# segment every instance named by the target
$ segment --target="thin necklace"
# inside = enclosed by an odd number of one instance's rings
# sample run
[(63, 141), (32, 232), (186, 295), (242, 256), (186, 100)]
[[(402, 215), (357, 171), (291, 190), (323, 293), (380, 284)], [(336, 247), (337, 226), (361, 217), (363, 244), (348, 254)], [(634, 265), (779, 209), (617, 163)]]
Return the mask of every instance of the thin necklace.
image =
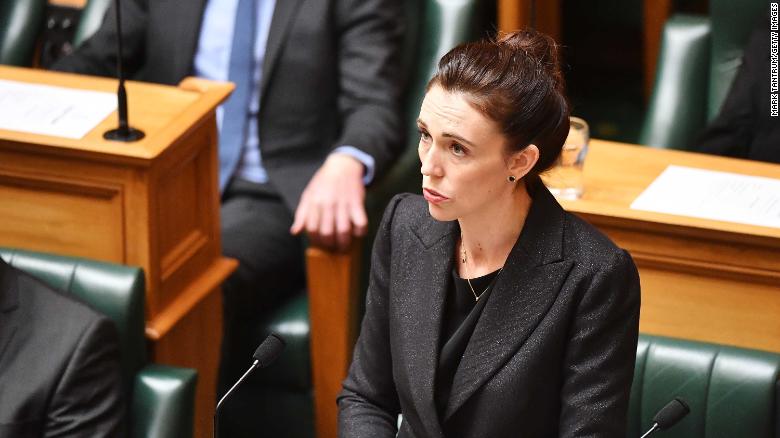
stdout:
[(493, 284), (496, 279), (503, 269), (503, 265), (496, 274), (494, 278), (493, 278), (485, 289), (478, 295), (475, 291), (470, 281), (471, 280), (467, 278), (467, 283), (474, 296), (476, 303), (483, 295)]

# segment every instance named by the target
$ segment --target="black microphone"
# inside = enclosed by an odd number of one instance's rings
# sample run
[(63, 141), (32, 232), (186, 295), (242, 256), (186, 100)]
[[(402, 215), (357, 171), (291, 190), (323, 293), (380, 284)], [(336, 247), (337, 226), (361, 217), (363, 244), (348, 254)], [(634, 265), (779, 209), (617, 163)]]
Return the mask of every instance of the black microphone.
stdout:
[(653, 419), (654, 425), (640, 438), (644, 438), (658, 430), (664, 430), (670, 428), (678, 422), (690, 412), (690, 408), (684, 400), (678, 397), (677, 397), (672, 400), (657, 413)]
[(129, 126), (128, 115), (127, 94), (125, 88), (125, 80), (123, 72), (123, 55), (121, 17), (121, 4), (120, 0), (115, 0), (115, 14), (117, 33), (117, 75), (119, 83), (117, 92), (118, 106), (118, 128), (107, 131), (103, 135), (105, 139), (117, 141), (128, 142), (138, 141), (145, 136), (144, 132)]
[(275, 361), (285, 347), (286, 343), (278, 334), (272, 333), (258, 346), (253, 355), (254, 361), (251, 366), (243, 375), (225, 394), (218, 402), (215, 410), (214, 419), (214, 437), (218, 437), (218, 417), (222, 404), (229, 396), (242, 382), (251, 372), (258, 368), (263, 368), (269, 365)]

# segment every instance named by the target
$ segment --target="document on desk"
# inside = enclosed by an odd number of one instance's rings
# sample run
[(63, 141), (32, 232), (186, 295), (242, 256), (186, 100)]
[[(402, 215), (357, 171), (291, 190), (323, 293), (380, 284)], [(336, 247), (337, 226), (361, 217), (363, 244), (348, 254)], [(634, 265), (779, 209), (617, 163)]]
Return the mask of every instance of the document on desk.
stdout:
[(671, 165), (667, 167), (631, 204), (632, 209), (649, 211), (761, 226), (780, 228), (780, 179), (752, 176)]
[(82, 138), (116, 109), (117, 105), (116, 94), (5, 80), (0, 80), (0, 129), (77, 139)]

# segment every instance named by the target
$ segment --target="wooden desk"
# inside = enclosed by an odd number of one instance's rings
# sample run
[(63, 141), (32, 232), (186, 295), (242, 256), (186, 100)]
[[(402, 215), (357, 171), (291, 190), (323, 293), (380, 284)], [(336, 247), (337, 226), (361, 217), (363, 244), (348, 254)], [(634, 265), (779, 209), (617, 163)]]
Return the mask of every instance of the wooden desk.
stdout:
[(641, 332), (714, 342), (780, 352), (780, 229), (755, 226), (632, 210), (629, 204), (670, 164), (780, 179), (780, 165), (677, 151), (664, 150), (593, 140), (585, 164), (585, 192), (582, 199), (561, 203), (566, 209), (579, 215), (604, 232), (619, 245), (630, 252), (639, 268), (642, 286), (642, 306), (640, 328)]
[[(235, 267), (237, 262), (221, 257), (217, 176), (217, 138), (215, 109), (232, 91), (231, 84), (189, 79), (177, 87), (127, 82), (131, 124), (145, 131), (147, 137), (136, 143), (109, 142), (102, 138), (103, 132), (116, 126), (116, 114), (111, 115), (83, 138), (76, 140), (0, 130), (0, 245), (95, 259), (143, 267), (146, 277), (146, 334), (150, 341), (152, 359), (156, 362), (197, 368), (199, 372), (196, 408), (196, 436), (210, 436), (221, 334), (221, 298), (219, 286)], [(116, 80), (0, 66), (1, 79), (111, 92), (116, 90)]]

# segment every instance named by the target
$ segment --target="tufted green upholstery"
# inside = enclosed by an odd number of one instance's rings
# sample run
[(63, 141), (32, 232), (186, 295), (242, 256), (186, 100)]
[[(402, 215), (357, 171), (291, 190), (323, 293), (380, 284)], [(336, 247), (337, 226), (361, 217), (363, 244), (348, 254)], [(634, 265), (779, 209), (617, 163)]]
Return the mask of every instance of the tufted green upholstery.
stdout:
[(0, 5), (0, 64), (20, 66), (28, 66), (32, 65), (35, 43), (43, 25), (46, 0), (1, 0)]
[(652, 419), (656, 412), (675, 396), (681, 396), (689, 405), (692, 412), (673, 428), (656, 436), (670, 438), (694, 438), (737, 437), (766, 438), (777, 437), (780, 430), (780, 385), (780, 354), (699, 342), (644, 335), (640, 335), (629, 412), (628, 437), (638, 437), (652, 425)]
[(196, 378), (195, 370), (158, 365), (146, 365), (144, 329), (144, 299), (145, 289), (143, 272), (139, 269), (114, 264), (69, 257), (0, 248), (0, 256), (13, 266), (39, 278), (53, 287), (73, 294), (113, 320), (119, 332), (124, 384), (128, 393), (132, 395), (130, 402), (130, 419), (131, 437), (192, 437), (193, 414)]
[(767, 5), (764, 0), (710, 0), (710, 15), (706, 17), (675, 14), (668, 20), (663, 31), (654, 87), (640, 135), (639, 143), (660, 148), (690, 149), (697, 134), (717, 115), (740, 65), (742, 52), (751, 32)]

